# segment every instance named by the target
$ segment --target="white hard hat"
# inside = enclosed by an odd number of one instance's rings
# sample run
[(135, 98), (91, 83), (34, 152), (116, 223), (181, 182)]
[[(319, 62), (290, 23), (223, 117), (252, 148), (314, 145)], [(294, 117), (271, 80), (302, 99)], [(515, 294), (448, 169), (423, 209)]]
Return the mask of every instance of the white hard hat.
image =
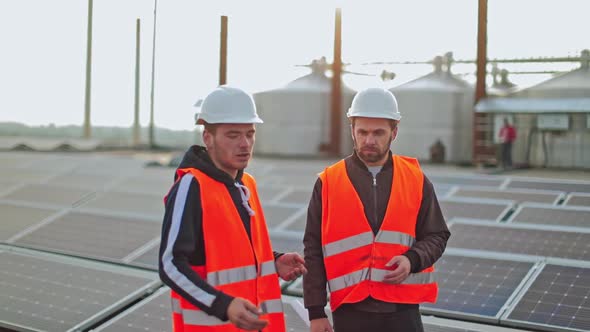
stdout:
[(347, 114), (348, 117), (358, 117), (381, 118), (396, 120), (397, 121), (401, 119), (401, 115), (398, 109), (398, 105), (395, 96), (388, 90), (380, 88), (368, 88), (357, 93), (352, 102), (352, 104)]
[(257, 123), (263, 123), (262, 119), (258, 117), (253, 99), (248, 93), (240, 89), (224, 85), (217, 88), (205, 97), (200, 106), (200, 110), (196, 115), (196, 120), (197, 124), (202, 124), (205, 122), (213, 124), (220, 123), (238, 123), (242, 124)]

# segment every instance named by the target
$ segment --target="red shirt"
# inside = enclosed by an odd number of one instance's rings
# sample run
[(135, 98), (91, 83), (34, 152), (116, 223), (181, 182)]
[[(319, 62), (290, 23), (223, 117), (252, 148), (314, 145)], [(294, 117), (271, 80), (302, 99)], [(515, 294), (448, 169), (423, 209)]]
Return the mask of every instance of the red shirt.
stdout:
[(509, 125), (506, 125), (501, 128), (499, 135), (500, 139), (502, 143), (511, 143), (515, 141), (516, 137), (516, 131), (514, 127)]

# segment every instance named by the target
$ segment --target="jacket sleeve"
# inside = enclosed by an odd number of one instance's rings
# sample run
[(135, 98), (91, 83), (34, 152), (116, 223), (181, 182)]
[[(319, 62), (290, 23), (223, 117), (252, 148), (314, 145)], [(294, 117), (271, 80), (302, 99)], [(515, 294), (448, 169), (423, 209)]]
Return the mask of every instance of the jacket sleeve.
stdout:
[(419, 272), (432, 265), (441, 257), (446, 247), (450, 234), (444, 218), (432, 184), (428, 178), (424, 175), (423, 194), (422, 200), (417, 219), (416, 228), (416, 242), (404, 255), (409, 258), (411, 265), (411, 273)]
[(327, 317), (324, 308), (327, 303), (327, 295), (326, 286), (327, 280), (324, 263), (321, 239), (322, 209), (322, 181), (318, 178), (314, 187), (311, 199), (308, 208), (307, 222), (303, 240), (304, 244), (304, 256), (306, 267), (308, 272), (303, 278), (304, 304), (308, 311), (310, 320)]
[(194, 271), (191, 269), (191, 265), (202, 265), (205, 261), (202, 227), (202, 213), (199, 184), (191, 174), (187, 174), (173, 186), (169, 193), (165, 209), (159, 255), (159, 276), (164, 283), (185, 299), (205, 312), (227, 322), (227, 309), (233, 297), (221, 292), (210, 285)]

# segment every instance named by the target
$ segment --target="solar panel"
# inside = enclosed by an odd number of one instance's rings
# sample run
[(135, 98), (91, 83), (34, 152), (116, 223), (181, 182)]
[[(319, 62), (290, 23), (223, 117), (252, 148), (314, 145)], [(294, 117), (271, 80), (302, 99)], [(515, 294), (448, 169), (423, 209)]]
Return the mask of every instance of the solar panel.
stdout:
[[(519, 332), (524, 330), (501, 327), (447, 319), (429, 316), (422, 316), (423, 323), (425, 332)], [(283, 302), (287, 327), (287, 331), (294, 332), (308, 332), (309, 330), (307, 310), (304, 307), (301, 298), (288, 296), (283, 296)], [(330, 322), (334, 322), (328, 305), (325, 310)]]
[(269, 229), (274, 229), (281, 225), (302, 208), (298, 206), (287, 205), (275, 203), (273, 204), (268, 203), (263, 205), (263, 208), (266, 222)]
[(475, 332), (478, 330), (468, 329), (458, 328), (446, 326), (435, 325), (433, 324), (423, 323), (424, 331), (427, 332)]
[(154, 294), (148, 297), (108, 322), (93, 330), (97, 332), (154, 332), (168, 332), (172, 330), (171, 309), (170, 289), (166, 287), (160, 289)]
[(27, 183), (37, 183), (48, 179), (53, 177), (58, 174), (51, 172), (40, 172), (37, 170), (31, 170), (18, 168), (16, 169), (11, 169), (5, 168), (0, 173), (0, 181), (10, 181), (18, 178), (20, 182)]
[(495, 325), (489, 325), (463, 321), (423, 315), (422, 320), (425, 332), (511, 332), (526, 331), (524, 330), (502, 327)]
[(122, 181), (113, 186), (112, 190), (120, 192), (147, 193), (152, 195), (159, 196), (161, 201), (173, 185), (173, 172), (170, 170), (165, 178), (157, 178), (145, 176), (137, 176)]
[(93, 189), (94, 190), (101, 189), (113, 182), (116, 177), (107, 174), (103, 175), (72, 173), (68, 174), (65, 174), (54, 177), (47, 181), (48, 184), (58, 184), (62, 186), (65, 186), (77, 188)]
[(144, 161), (126, 156), (93, 155), (93, 156), (84, 159), (84, 163), (76, 169), (76, 173), (80, 174), (95, 175), (103, 175), (108, 176), (112, 179), (114, 174), (130, 176), (136, 175), (139, 170), (143, 169)]
[[(172, 323), (170, 317), (171, 310), (169, 289), (165, 287), (159, 290), (154, 294), (139, 303), (108, 322), (93, 330), (97, 332), (132, 332), (143, 331), (166, 332), (171, 331), (171, 327)], [(304, 309), (303, 305), (298, 299), (287, 296), (283, 296), (283, 306), (287, 330), (291, 332), (309, 332), (309, 323), (306, 309)]]
[(444, 197), (451, 193), (451, 192), (455, 187), (454, 185), (442, 184), (434, 184), (434, 189), (436, 194), (438, 198)]
[(518, 202), (534, 202), (550, 204), (556, 204), (565, 194), (561, 192), (530, 190), (517, 190), (513, 189), (509, 190), (473, 188), (459, 188), (451, 194), (454, 197), (473, 197), (495, 199), (499, 199), (510, 200)]
[(43, 156), (36, 155), (33, 162), (24, 163), (24, 164), (20, 166), (24, 169), (38, 169), (41, 164), (44, 171), (50, 170), (48, 171), (68, 172), (77, 167), (83, 164), (86, 157), (75, 156), (68, 154), (51, 153), (53, 154), (46, 154)]
[(0, 250), (0, 288), (0, 326), (37, 331), (81, 331), (131, 302), (146, 292), (160, 284), (156, 274), (77, 259), (26, 250), (3, 247)]
[(94, 258), (119, 261), (161, 234), (161, 227), (158, 223), (148, 222), (138, 219), (126, 218), (95, 214), (76, 212), (70, 212), (16, 240), (16, 244)]
[(294, 189), (280, 199), (279, 202), (302, 204), (306, 205), (310, 203), (309, 202), (311, 197), (312, 190), (312, 186), (310, 188), (306, 190), (302, 189)]
[(560, 180), (550, 181), (538, 179), (513, 179), (508, 183), (507, 188), (537, 189), (548, 190), (560, 191), (567, 192), (575, 192), (590, 193), (590, 182), (579, 181), (565, 180)]
[(38, 158), (38, 156), (34, 157), (34, 155), (18, 153), (17, 154), (13, 153), (6, 152), (2, 151), (2, 163), (0, 166), (3, 169), (15, 169), (23, 167), (32, 162), (34, 158)]
[(291, 332), (309, 332), (310, 329), (307, 311), (303, 306), (302, 302), (298, 302), (298, 299), (289, 297), (283, 296), (283, 307), (287, 329), (286, 330)]
[(136, 265), (138, 266), (155, 270), (158, 270), (158, 263), (159, 247), (159, 242), (153, 246), (138, 257), (131, 260), (130, 264)]
[(0, 182), (0, 197), (1, 197), (10, 192), (17, 189), (23, 185), (18, 183), (14, 181), (3, 180), (1, 181)]
[(121, 192), (111, 191), (99, 194), (91, 200), (90, 200), (83, 205), (83, 209), (103, 210), (123, 213), (136, 214), (140, 216), (144, 215), (154, 217), (159, 221), (161, 221), (164, 215), (164, 210), (163, 195)]
[(303, 278), (301, 277), (299, 278), (298, 278), (284, 289), (284, 294), (286, 294), (299, 297), (303, 297)]
[(0, 203), (0, 241), (7, 241), (11, 238), (29, 227), (40, 222), (46, 218), (56, 213), (58, 210), (44, 209), (17, 205), (6, 203)]
[(564, 204), (570, 206), (581, 206), (590, 207), (590, 194), (578, 193), (571, 193), (565, 201)]
[(560, 226), (590, 227), (590, 207), (558, 206), (535, 205), (531, 204), (524, 204), (510, 217), (510, 222), (514, 223), (537, 224), (544, 224)]
[(547, 264), (533, 280), (529, 287), (524, 291), (510, 311), (503, 317), (503, 321), (511, 324), (549, 331), (590, 331), (590, 265), (578, 266), (568, 266), (552, 264)]
[(300, 211), (300, 213), (296, 215), (288, 225), (286, 225), (285, 230), (299, 232), (304, 232), (306, 227), (307, 219), (307, 210), (308, 209), (304, 208)]
[(270, 230), (270, 237), (272, 242), (273, 250), (284, 253), (289, 252), (297, 252), (303, 255), (303, 233), (292, 232), (286, 231), (274, 231)]
[(500, 252), (548, 257), (552, 257), (583, 260), (590, 260), (590, 232), (579, 229), (566, 230), (544, 225), (524, 225), (475, 222), (457, 220), (450, 227), (452, 235), (449, 240), (448, 247)]
[(497, 322), (502, 312), (503, 307), (534, 266), (534, 262), (528, 261), (495, 258), (458, 256), (446, 253), (435, 264), (436, 272), (435, 276), (439, 286), (439, 295), (436, 303), (423, 303), (421, 307), (423, 313), (448, 314), (455, 317), (472, 318), (490, 322)]
[(68, 187), (43, 184), (29, 184), (11, 192), (3, 197), (3, 198), (7, 200), (39, 203), (65, 207), (71, 207), (91, 194), (93, 192), (86, 189), (80, 189)]
[(441, 184), (453, 185), (472, 186), (499, 187), (506, 181), (505, 179), (500, 177), (484, 176), (465, 176), (445, 174), (435, 174), (431, 175), (427, 175), (428, 178), (435, 186)]
[(281, 173), (272, 172), (266, 174), (256, 179), (258, 182), (262, 182), (264, 185), (283, 186), (295, 186), (312, 189), (317, 179), (317, 172), (291, 173), (286, 173), (282, 168)]
[(260, 200), (264, 203), (262, 204), (272, 201), (279, 195), (289, 189), (284, 187), (264, 186), (258, 186), (257, 188)]
[(440, 207), (446, 220), (449, 221), (454, 218), (465, 218), (500, 221), (512, 207), (513, 203), (510, 201), (492, 200), (468, 198), (458, 198), (443, 198), (439, 200)]

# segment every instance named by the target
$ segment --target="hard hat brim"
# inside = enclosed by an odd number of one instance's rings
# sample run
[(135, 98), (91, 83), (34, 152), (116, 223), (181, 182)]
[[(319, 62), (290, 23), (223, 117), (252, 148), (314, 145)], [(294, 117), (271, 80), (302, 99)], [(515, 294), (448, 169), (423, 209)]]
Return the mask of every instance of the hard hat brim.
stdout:
[(391, 116), (385, 116), (383, 115), (388, 113), (385, 111), (367, 111), (365, 110), (361, 112), (357, 111), (354, 109), (348, 109), (350, 110), (346, 113), (348, 118), (357, 117), (378, 118), (389, 119), (397, 121), (401, 120), (402, 117), (400, 113), (389, 115)]
[(213, 124), (229, 124), (227, 123), (236, 124), (260, 124), (264, 123), (263, 120), (258, 117), (256, 117), (244, 120), (240, 120), (229, 122), (226, 121), (228, 120), (217, 119), (209, 117), (201, 117), (199, 113), (199, 115), (196, 124), (202, 124), (206, 123)]

